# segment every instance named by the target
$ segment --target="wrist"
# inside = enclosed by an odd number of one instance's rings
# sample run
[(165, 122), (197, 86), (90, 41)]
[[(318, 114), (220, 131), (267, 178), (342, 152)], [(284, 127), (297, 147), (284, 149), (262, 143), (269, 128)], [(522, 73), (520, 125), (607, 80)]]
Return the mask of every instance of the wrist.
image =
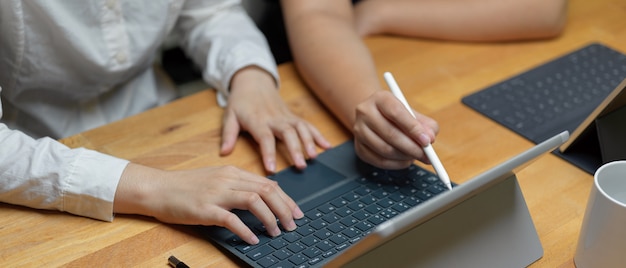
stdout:
[(158, 189), (161, 184), (160, 180), (164, 171), (136, 164), (129, 163), (123, 173), (116, 191), (113, 207), (114, 213), (129, 214), (136, 214), (152, 216), (154, 210), (153, 206), (156, 205), (158, 200), (150, 200), (158, 196)]
[(230, 90), (231, 94), (236, 91), (249, 90), (256, 90), (256, 88), (261, 88), (265, 89), (268, 88), (277, 89), (277, 82), (271, 74), (263, 69), (257, 66), (252, 65), (243, 68), (237, 71), (233, 76), (231, 80), (230, 86)]

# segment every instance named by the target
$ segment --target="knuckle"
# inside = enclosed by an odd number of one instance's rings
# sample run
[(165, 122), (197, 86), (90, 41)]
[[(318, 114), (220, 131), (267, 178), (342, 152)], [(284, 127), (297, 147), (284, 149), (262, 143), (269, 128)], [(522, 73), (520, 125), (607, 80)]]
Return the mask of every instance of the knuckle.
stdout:
[(270, 180), (263, 182), (259, 188), (259, 193), (262, 195), (267, 195), (272, 193), (275, 192), (275, 191), (278, 186), (277, 182)]
[(249, 208), (256, 204), (262, 200), (259, 194), (255, 193), (247, 193), (247, 195), (245, 198), (246, 202)]
[(277, 128), (279, 132), (283, 133), (283, 135), (292, 135), (296, 133), (296, 131), (292, 125), (288, 124), (282, 124), (277, 127)]
[(296, 120), (293, 124), (296, 129), (308, 129), (310, 125), (305, 121), (300, 120)]
[(221, 171), (227, 174), (231, 174), (234, 173), (239, 172), (239, 169), (236, 167), (232, 165), (221, 166)]
[(218, 220), (218, 225), (225, 227), (235, 226), (239, 220), (239, 219), (236, 214), (235, 214), (231, 212), (226, 212), (228, 213), (224, 213)]
[(415, 125), (409, 129), (409, 132), (412, 137), (419, 135), (419, 134), (424, 132), (424, 129), (420, 126), (422, 125)]
[(384, 156), (388, 157), (394, 155), (396, 151), (395, 148), (394, 148), (388, 144), (384, 144), (380, 149), (380, 153)]
[(264, 129), (264, 130), (256, 132), (253, 136), (254, 136), (256, 141), (260, 143), (265, 140), (269, 140), (274, 139), (274, 134), (273, 134), (271, 129)]
[(358, 104), (355, 110), (356, 116), (359, 117), (364, 115), (367, 114), (368, 110), (368, 107), (366, 103), (360, 103), (362, 104)]

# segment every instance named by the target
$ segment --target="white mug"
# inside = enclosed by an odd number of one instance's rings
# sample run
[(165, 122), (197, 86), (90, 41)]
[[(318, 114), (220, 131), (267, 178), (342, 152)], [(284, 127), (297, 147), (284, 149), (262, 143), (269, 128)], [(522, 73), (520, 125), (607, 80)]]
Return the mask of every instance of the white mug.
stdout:
[(626, 161), (615, 161), (603, 165), (594, 173), (594, 181), (588, 201), (574, 258), (574, 262), (577, 268), (596, 267), (602, 268), (607, 267), (625, 267), (626, 263)]

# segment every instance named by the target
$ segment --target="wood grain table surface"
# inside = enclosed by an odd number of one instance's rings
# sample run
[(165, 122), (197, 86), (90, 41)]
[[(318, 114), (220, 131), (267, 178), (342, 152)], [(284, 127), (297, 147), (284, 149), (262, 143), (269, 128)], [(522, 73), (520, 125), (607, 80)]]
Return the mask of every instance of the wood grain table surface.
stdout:
[[(562, 35), (554, 39), (538, 41), (494, 43), (468, 43), (393, 37), (369, 37), (366, 42), (374, 56), (381, 79), (384, 71), (392, 72), (413, 108), (436, 119), (441, 129), (434, 145), (453, 182), (461, 183), (532, 146), (531, 142), (479, 114), (461, 103), (462, 97), (593, 42), (599, 42), (626, 54), (626, 0), (570, 0), (567, 27)], [(112, 223), (104, 222), (54, 211), (43, 211), (0, 203), (0, 264), (5, 267), (167, 267), (167, 257), (174, 255), (192, 267), (238, 267), (237, 262), (186, 226), (164, 224), (148, 217), (118, 214)], [(194, 168), (213, 165), (235, 165), (259, 174), (264, 174), (256, 144), (248, 137), (242, 135), (233, 154), (223, 157), (219, 155), (222, 109), (216, 105), (215, 91), (208, 89), (135, 116), (60, 140), (71, 147), (86, 147), (146, 165), (163, 169)], [(544, 256), (531, 267), (574, 267), (573, 258), (593, 176), (548, 153), (517, 173), (518, 178), (544, 249)], [(350, 139), (350, 134), (320, 103), (303, 84), (293, 65), (289, 63), (278, 66), (281, 80), (280, 94), (294, 112), (316, 125), (334, 146)], [(283, 168), (291, 164), (280, 155), (277, 166)]]

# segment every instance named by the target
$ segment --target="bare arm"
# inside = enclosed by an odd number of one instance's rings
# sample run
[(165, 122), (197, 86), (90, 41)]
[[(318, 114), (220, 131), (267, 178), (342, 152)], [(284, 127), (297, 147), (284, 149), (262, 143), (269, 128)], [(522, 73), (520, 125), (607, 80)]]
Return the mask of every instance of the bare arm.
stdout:
[(420, 116), (420, 120), (415, 120), (391, 94), (382, 88), (375, 65), (369, 51), (359, 36), (353, 23), (352, 5), (349, 1), (327, 0), (306, 1), (294, 0), (281, 0), (290, 45), (296, 66), (304, 79), (314, 92), (345, 126), (355, 134), (355, 146), (357, 154), (368, 163), (384, 168), (404, 168), (414, 159), (425, 160), (421, 147), (433, 141), (438, 129), (436, 122), (424, 116)]
[(355, 21), (360, 35), (364, 36), (378, 34), (391, 34), (416, 37), (463, 41), (503, 41), (556, 37), (562, 30), (566, 21), (567, 0), (437, 0), (364, 0), (355, 6)]
[(355, 120), (355, 109), (357, 105), (376, 91), (381, 90), (374, 63), (370, 53), (353, 27), (352, 7), (349, 1), (327, 0), (306, 1), (290, 0), (281, 0), (289, 40), (296, 66), (307, 83), (318, 96), (341, 121), (350, 130)]

